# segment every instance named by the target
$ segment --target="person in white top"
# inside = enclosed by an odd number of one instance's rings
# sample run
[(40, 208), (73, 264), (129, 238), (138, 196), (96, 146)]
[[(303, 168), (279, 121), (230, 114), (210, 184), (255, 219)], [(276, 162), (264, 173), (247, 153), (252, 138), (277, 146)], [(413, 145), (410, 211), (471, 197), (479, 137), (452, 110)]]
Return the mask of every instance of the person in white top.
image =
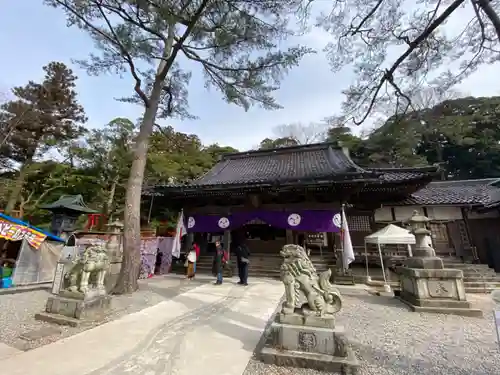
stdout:
[(187, 265), (187, 273), (186, 277), (190, 280), (194, 278), (195, 274), (195, 265), (197, 258), (196, 252), (194, 247), (193, 245), (188, 253), (186, 261)]

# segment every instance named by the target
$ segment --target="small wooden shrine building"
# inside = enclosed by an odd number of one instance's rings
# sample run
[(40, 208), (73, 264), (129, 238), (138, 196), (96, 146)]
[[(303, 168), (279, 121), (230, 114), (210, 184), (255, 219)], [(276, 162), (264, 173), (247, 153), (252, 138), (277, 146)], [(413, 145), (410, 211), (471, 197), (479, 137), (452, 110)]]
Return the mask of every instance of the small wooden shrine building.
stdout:
[(347, 149), (331, 142), (266, 150), (251, 151), (224, 155), (218, 163), (202, 177), (186, 185), (160, 185), (148, 187), (144, 193), (154, 199), (153, 208), (168, 207), (184, 211), (188, 233), (199, 243), (210, 243), (213, 236), (222, 236), (224, 245), (245, 240), (252, 252), (277, 253), (285, 243), (302, 243), (305, 236), (315, 233), (326, 233), (325, 244), (331, 250), (335, 249), (336, 235), (340, 230), (340, 212), (342, 204), (347, 204), (346, 209), (351, 236), (355, 245), (373, 230), (373, 211), (385, 203), (403, 200), (429, 183), (437, 173), (437, 167), (385, 169), (362, 168), (353, 162)]

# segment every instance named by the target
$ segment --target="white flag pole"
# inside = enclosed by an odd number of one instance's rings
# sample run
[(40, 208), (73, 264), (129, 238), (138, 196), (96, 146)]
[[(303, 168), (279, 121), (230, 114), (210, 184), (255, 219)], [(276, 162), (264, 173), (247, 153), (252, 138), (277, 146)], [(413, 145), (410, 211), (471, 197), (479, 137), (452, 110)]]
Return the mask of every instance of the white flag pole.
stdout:
[(349, 266), (355, 259), (354, 251), (350, 234), (347, 218), (345, 214), (344, 205), (342, 208), (343, 238), (343, 258), (344, 262), (343, 267), (347, 270)]
[(345, 218), (344, 211), (344, 203), (342, 203), (341, 208), (341, 224), (340, 229), (341, 227), (340, 237), (341, 257), (342, 271), (345, 275), (346, 271), (344, 257), (344, 241), (345, 237), (344, 228), (344, 216)]

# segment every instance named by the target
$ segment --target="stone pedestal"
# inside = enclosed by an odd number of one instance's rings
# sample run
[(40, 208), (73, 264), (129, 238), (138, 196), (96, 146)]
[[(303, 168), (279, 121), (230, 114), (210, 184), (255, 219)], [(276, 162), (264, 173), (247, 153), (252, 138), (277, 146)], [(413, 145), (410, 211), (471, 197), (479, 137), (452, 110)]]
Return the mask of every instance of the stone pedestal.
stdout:
[(414, 311), (421, 312), (442, 313), (469, 316), (475, 316), (479, 317), (483, 315), (481, 310), (471, 308), (471, 304), (466, 299), (465, 290), (463, 280), (463, 274), (461, 270), (451, 269), (419, 269), (402, 267), (399, 269), (400, 275), (401, 290), (399, 298)]
[(53, 323), (72, 326), (78, 326), (81, 321), (96, 320), (101, 320), (111, 305), (111, 296), (107, 295), (104, 290), (91, 290), (85, 294), (74, 292), (63, 291), (58, 295), (50, 296), (47, 301), (45, 312), (39, 313), (35, 315), (36, 319)]
[(120, 272), (122, 264), (122, 260), (121, 256), (119, 257), (112, 257), (110, 260), (110, 265), (104, 281), (105, 288), (107, 293), (112, 293), (117, 283), (117, 282)]
[(105, 281), (110, 277), (106, 277), (110, 266), (110, 262), (103, 246), (91, 245), (85, 249), (83, 255), (73, 255), (70, 248), (57, 264), (51, 290), (52, 294), (48, 299), (46, 303), (45, 311), (35, 315), (35, 319), (63, 325), (77, 326), (82, 322), (90, 320), (94, 321), (103, 319), (111, 303), (111, 298), (108, 294), (108, 289), (112, 286)]
[(398, 298), (410, 307), (413, 311), (462, 315), (479, 317), (483, 315), (481, 310), (471, 308), (471, 304), (466, 299), (462, 270), (445, 269), (442, 260), (435, 255), (435, 251), (430, 245), (430, 232), (426, 227), (428, 218), (415, 212), (409, 222), (413, 228), (412, 232), (415, 236), (416, 243), (413, 249), (413, 257), (408, 258), (405, 262), (404, 267), (399, 267), (398, 272), (400, 276), (400, 294)]
[(359, 365), (357, 360), (345, 336), (342, 327), (335, 326), (335, 314), (341, 310), (342, 302), (340, 292), (329, 282), (333, 272), (328, 270), (318, 274), (304, 249), (300, 246), (291, 244), (283, 245), (280, 255), (285, 259), (280, 268), (282, 282), (285, 287), (285, 298), (275, 319), (266, 331), (266, 341), (263, 347), (258, 351), (261, 360), (268, 364), (315, 369), (332, 373), (338, 373), (346, 375), (355, 374)]
[(279, 313), (270, 327), (265, 345), (260, 352), (260, 358), (264, 363), (285, 366), (305, 368), (310, 368), (331, 373), (347, 374), (355, 374), (359, 365), (358, 361), (345, 336), (343, 327), (335, 326), (335, 321), (333, 315), (326, 316), (306, 315), (295, 313), (289, 314)]

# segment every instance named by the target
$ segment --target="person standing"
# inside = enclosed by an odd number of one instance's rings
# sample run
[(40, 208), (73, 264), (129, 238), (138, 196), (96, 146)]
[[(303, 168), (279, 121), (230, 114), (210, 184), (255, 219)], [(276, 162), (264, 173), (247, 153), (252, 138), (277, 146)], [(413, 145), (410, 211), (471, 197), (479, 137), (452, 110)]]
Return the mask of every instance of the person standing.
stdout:
[(196, 259), (196, 255), (194, 249), (191, 249), (188, 253), (186, 257), (186, 265), (187, 271), (186, 276), (188, 280), (192, 280), (194, 278), (195, 274), (194, 267)]
[(241, 243), (237, 248), (236, 252), (237, 257), (237, 261), (238, 273), (240, 280), (238, 283), (240, 285), (244, 285), (244, 286), (248, 285), (248, 269), (250, 261), (249, 259), (250, 255), (250, 252), (247, 245), (245, 243)]
[(194, 252), (195, 250), (196, 259), (194, 263), (194, 274), (196, 273), (196, 269), (198, 258), (199, 260), (200, 250), (200, 246), (196, 243), (194, 243), (193, 246)]
[(161, 270), (163, 259), (163, 253), (159, 250), (161, 249), (157, 249), (157, 252), (155, 261), (155, 265), (154, 274), (158, 275), (161, 274)]
[(226, 254), (220, 242), (221, 241), (216, 241), (215, 244), (216, 245), (216, 249), (213, 261), (212, 271), (213, 275), (217, 277), (215, 285), (221, 285), (223, 281), (223, 271), (224, 265), (227, 260), (226, 258)]

